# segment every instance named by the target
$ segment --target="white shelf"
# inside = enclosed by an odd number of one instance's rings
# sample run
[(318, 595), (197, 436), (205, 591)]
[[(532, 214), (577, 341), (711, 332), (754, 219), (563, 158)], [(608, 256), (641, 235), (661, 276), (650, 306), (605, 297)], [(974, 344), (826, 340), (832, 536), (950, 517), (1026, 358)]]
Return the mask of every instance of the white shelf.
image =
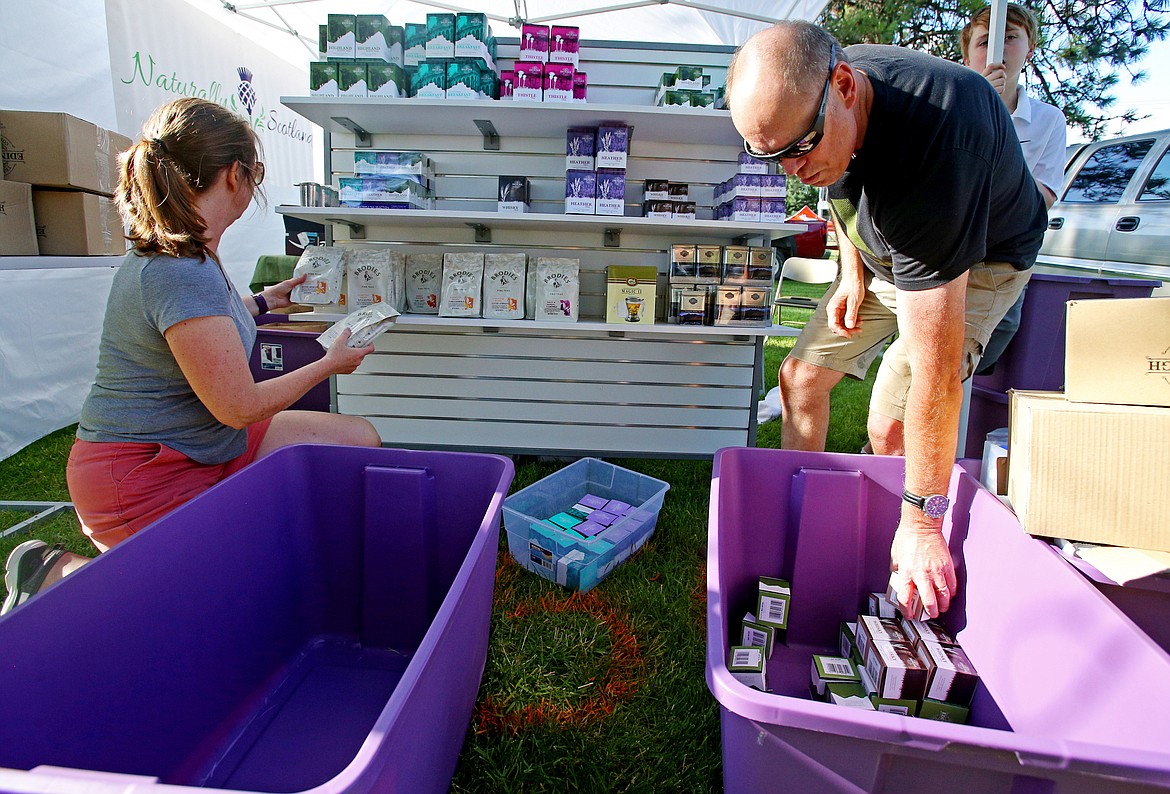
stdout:
[[(658, 323), (650, 325), (608, 323), (596, 321), (558, 322), (527, 320), (498, 320), (478, 318), (451, 318), (432, 315), (400, 314), (395, 325), (406, 327), (459, 327), (553, 331), (571, 331), (604, 332), (615, 335), (644, 335), (657, 334), (674, 335), (696, 338), (706, 336), (768, 337), (798, 335), (801, 329), (782, 326), (759, 327), (747, 326), (699, 326)], [(294, 322), (335, 322), (345, 319), (346, 314), (314, 311), (289, 314), (288, 319)]]
[(346, 119), (369, 133), (467, 135), (481, 135), (476, 121), (490, 121), (499, 137), (563, 138), (568, 127), (595, 126), (602, 122), (615, 121), (634, 127), (634, 140), (644, 140), (739, 147), (743, 144), (726, 111), (713, 109), (566, 103), (542, 103), (514, 101), (368, 98), (364, 99), (288, 96), (280, 98), (282, 104), (332, 133), (352, 132), (351, 128), (336, 119)]
[(419, 228), (449, 228), (463, 226), (508, 229), (535, 229), (563, 232), (618, 229), (676, 237), (680, 234), (692, 234), (731, 240), (743, 237), (784, 237), (806, 231), (807, 225), (800, 223), (777, 223), (773, 224), (700, 220), (661, 219), (626, 216), (574, 215), (539, 213), (509, 213), (427, 210), (393, 210), (372, 208), (308, 207), (281, 205), (276, 208), (280, 214), (317, 222), (341, 222), (366, 226), (385, 226)]
[(125, 258), (125, 254), (113, 256), (0, 256), (0, 271), (9, 270), (52, 270), (78, 268), (99, 268), (118, 267)]

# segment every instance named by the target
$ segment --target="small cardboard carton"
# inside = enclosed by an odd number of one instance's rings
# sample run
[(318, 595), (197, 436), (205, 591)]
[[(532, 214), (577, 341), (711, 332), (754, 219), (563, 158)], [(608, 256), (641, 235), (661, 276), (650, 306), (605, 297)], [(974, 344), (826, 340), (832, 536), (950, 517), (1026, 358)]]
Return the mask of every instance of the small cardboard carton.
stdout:
[(455, 23), (456, 15), (452, 13), (427, 13), (427, 37), (425, 47), (425, 57), (429, 59), (455, 58)]
[[(1065, 393), (1068, 400), (1078, 402), (1157, 406), (1170, 407), (1170, 300), (1162, 297), (1071, 301), (1067, 305), (1065, 364)], [(1108, 344), (1102, 344), (1102, 333), (1107, 334)]]
[(586, 72), (575, 70), (573, 77), (573, 101), (576, 103), (586, 103), (588, 95), (588, 80)]
[(631, 130), (627, 125), (620, 123), (603, 123), (598, 126), (596, 141), (596, 167), (626, 169), (630, 148)]
[(868, 645), (864, 656), (866, 672), (875, 686), (875, 694), (882, 698), (890, 698), (898, 700), (917, 700), (923, 697), (928, 681), (928, 670), (926, 665), (906, 643), (875, 640)]
[(908, 639), (895, 619), (868, 615), (862, 615), (858, 617), (855, 637), (859, 653), (863, 659), (867, 658), (870, 644), (877, 641), (908, 643)]
[(923, 699), (919, 707), (917, 716), (921, 718), (960, 724), (965, 724), (968, 720), (970, 711), (969, 707), (928, 699)]
[(963, 650), (956, 646), (944, 646), (937, 643), (927, 641), (919, 644), (916, 649), (917, 655), (927, 669), (928, 678), (926, 697), (963, 706), (969, 706), (979, 681), (979, 675)]
[(357, 57), (356, 50), (356, 14), (327, 14), (327, 28), (326, 57), (330, 59), (352, 59)]
[(606, 323), (621, 324), (631, 323), (647, 325), (655, 323), (655, 308), (657, 273), (655, 266), (607, 266), (607, 298)]
[(355, 58), (367, 59), (402, 65), (402, 51), (401, 28), (398, 28), (396, 53), (392, 48), (395, 36), (391, 25), (383, 14), (357, 14), (355, 21)]
[(595, 166), (595, 128), (589, 127), (572, 127), (567, 130), (566, 141), (566, 170), (593, 170)]
[(498, 176), (497, 212), (506, 213), (525, 213), (529, 212), (530, 192), (530, 184), (527, 176)]
[(669, 278), (671, 283), (681, 283), (692, 284), (696, 283), (696, 246), (691, 244), (673, 244), (671, 250), (671, 266)]
[(786, 580), (764, 576), (758, 578), (757, 616), (760, 621), (774, 625), (777, 629), (786, 630), (789, 619), (792, 595), (790, 583)]
[(549, 26), (524, 23), (521, 29), (519, 60), (544, 63), (548, 61), (549, 51)]
[(596, 185), (597, 175), (595, 171), (574, 170), (566, 172), (565, 183), (565, 214), (586, 214), (593, 215), (596, 211)]
[(579, 62), (579, 28), (575, 26), (565, 26), (555, 25), (550, 28), (548, 43), (548, 62), (570, 64), (575, 67)]
[(120, 255), (126, 252), (127, 245), (119, 212), (112, 199), (89, 192), (40, 189), (33, 189), (32, 196), (39, 254), (61, 256)]
[(404, 44), (403, 63), (404, 67), (416, 66), (426, 59), (427, 25), (423, 23), (408, 23), (404, 24)]
[(618, 169), (598, 169), (596, 173), (595, 189), (596, 199), (596, 214), (603, 215), (623, 216), (625, 209), (625, 171)]
[(744, 684), (762, 691), (766, 691), (766, 668), (764, 652), (762, 648), (754, 646), (731, 646), (730, 651), (730, 658), (728, 664), (728, 669), (732, 676)]
[(28, 183), (38, 187), (52, 187), (84, 190), (105, 195), (112, 195), (118, 179), (118, 155), (130, 147), (133, 141), (126, 137), (65, 113), (30, 111), (0, 110), (0, 147), (3, 153), (3, 177), (8, 180)]
[(514, 77), (513, 101), (530, 101), (541, 102), (543, 95), (543, 85), (544, 63), (537, 61), (517, 61), (513, 67)]
[(309, 63), (310, 85), (309, 96), (339, 96), (338, 73), (338, 63), (321, 61)]
[(338, 74), (338, 97), (368, 97), (368, 80), (367, 63), (348, 63), (342, 62), (337, 64)]
[(1160, 551), (1170, 551), (1170, 490), (1166, 486), (1166, 450), (1170, 448), (1170, 408), (1070, 402), (1059, 392), (1012, 391), (1010, 400), (1008, 484), (1008, 497), (1026, 531), (1034, 535)]
[(826, 686), (830, 683), (836, 682), (860, 685), (860, 677), (856, 668), (848, 658), (814, 654), (812, 658), (811, 681), (813, 689), (819, 696), (824, 697), (826, 693)]
[(0, 180), (0, 256), (25, 256), (38, 254), (37, 232), (34, 222), (32, 187), (25, 183)]
[(763, 648), (766, 656), (770, 656), (774, 646), (775, 628), (769, 624), (759, 622), (752, 613), (747, 613), (742, 622), (742, 646), (754, 646)]
[(544, 65), (542, 84), (543, 93), (542, 102), (559, 102), (568, 103), (573, 101), (573, 65), (565, 63), (549, 63)]
[(903, 617), (900, 623), (901, 628), (911, 643), (916, 646), (924, 642), (929, 642), (947, 647), (957, 647), (958, 644), (950, 634), (936, 620), (916, 620)]

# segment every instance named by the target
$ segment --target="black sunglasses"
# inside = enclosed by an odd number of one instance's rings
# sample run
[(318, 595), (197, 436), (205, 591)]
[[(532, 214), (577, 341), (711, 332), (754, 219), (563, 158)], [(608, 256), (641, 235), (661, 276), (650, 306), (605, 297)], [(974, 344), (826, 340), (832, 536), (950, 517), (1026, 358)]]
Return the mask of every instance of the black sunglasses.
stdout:
[(834, 46), (831, 50), (828, 74), (825, 83), (819, 108), (817, 115), (810, 129), (800, 136), (792, 143), (773, 153), (764, 153), (754, 150), (744, 138), (744, 149), (752, 157), (763, 160), (784, 159), (790, 159), (802, 157), (811, 152), (822, 140), (824, 133), (824, 125), (828, 94), (836, 63)]

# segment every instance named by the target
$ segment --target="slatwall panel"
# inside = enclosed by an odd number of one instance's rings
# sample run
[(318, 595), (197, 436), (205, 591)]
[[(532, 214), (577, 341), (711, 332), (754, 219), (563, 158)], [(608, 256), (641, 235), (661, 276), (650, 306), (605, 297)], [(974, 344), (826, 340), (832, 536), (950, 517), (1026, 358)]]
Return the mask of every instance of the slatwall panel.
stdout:
[(569, 327), (560, 332), (508, 327), (490, 333), (484, 329), (403, 326), (382, 337), (357, 374), (337, 377), (338, 411), (370, 417), (388, 443), (415, 446), (467, 446), (509, 452), (553, 451), (586, 454), (644, 454), (706, 457), (722, 446), (743, 444), (754, 407), (756, 347), (751, 339), (731, 336), (691, 339), (645, 334), (611, 337)]
[[(529, 256), (570, 256), (581, 260), (581, 317), (589, 326), (566, 324), (564, 330), (518, 324), (501, 327), (403, 323), (377, 341), (376, 350), (355, 374), (336, 377), (336, 410), (369, 417), (388, 444), (421, 447), (478, 449), (511, 452), (708, 457), (723, 446), (752, 444), (755, 432), (755, 403), (761, 384), (763, 331), (754, 328), (732, 335), (698, 329), (688, 336), (597, 324), (604, 319), (605, 267), (616, 264), (652, 264), (660, 271), (657, 316), (664, 316), (669, 246), (673, 243), (731, 243), (726, 232), (671, 234), (669, 227), (623, 228), (619, 247), (605, 247), (601, 229), (492, 228), (490, 243), (478, 243), (470, 226), (380, 226), (371, 220), (364, 240), (349, 241), (346, 226), (332, 227), (338, 245), (387, 246), (404, 252), (445, 251), (523, 252)], [(427, 129), (415, 119), (411, 134), (386, 132), (402, 126), (388, 110), (385, 121), (366, 112), (364, 125), (373, 135), (373, 148), (427, 152), (436, 166), (437, 210), (495, 212), (498, 175), (527, 175), (531, 181), (534, 212), (563, 213), (565, 128), (581, 123), (570, 113), (556, 132), (534, 136), (501, 133), (499, 151), (487, 151), (471, 123)], [(641, 216), (642, 180), (652, 177), (688, 182), (702, 218), (711, 218), (712, 187), (735, 172), (740, 146), (728, 119), (728, 133), (715, 144), (695, 142), (672, 130), (664, 142), (634, 128), (627, 174), (627, 216)], [(660, 74), (682, 64), (702, 64), (721, 85), (730, 49), (710, 46), (672, 51), (620, 44), (585, 44), (581, 68), (588, 73), (590, 103), (650, 106)], [(329, 131), (327, 167), (335, 178), (352, 174), (356, 137), (335, 125)], [(501, 42), (501, 60), (508, 66), (517, 48), (514, 40)], [(558, 109), (548, 104), (540, 111), (542, 120)], [(478, 106), (471, 118), (491, 113)]]

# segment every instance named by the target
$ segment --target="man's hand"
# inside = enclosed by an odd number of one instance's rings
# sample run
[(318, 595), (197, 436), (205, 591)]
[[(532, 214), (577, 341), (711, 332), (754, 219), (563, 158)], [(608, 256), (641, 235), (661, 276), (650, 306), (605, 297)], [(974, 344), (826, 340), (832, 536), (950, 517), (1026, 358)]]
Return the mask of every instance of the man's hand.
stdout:
[(948, 610), (957, 586), (957, 582), (952, 559), (940, 529), (916, 527), (903, 520), (895, 535), (891, 550), (891, 569), (894, 574), (891, 581), (897, 589), (898, 603), (904, 614), (912, 614), (912, 602), (917, 594), (928, 617), (933, 618)]
[(861, 322), (858, 316), (858, 312), (866, 293), (866, 289), (863, 281), (842, 277), (837, 289), (829, 299), (827, 306), (827, 319), (829, 329), (835, 334), (849, 339), (861, 330)]
[[(995, 63), (986, 65), (982, 73), (994, 89), (1002, 98), (1006, 97), (1005, 92), (1008, 88), (1007, 83), (1007, 75), (1004, 63)], [(1010, 89), (1015, 90), (1014, 84)]]

